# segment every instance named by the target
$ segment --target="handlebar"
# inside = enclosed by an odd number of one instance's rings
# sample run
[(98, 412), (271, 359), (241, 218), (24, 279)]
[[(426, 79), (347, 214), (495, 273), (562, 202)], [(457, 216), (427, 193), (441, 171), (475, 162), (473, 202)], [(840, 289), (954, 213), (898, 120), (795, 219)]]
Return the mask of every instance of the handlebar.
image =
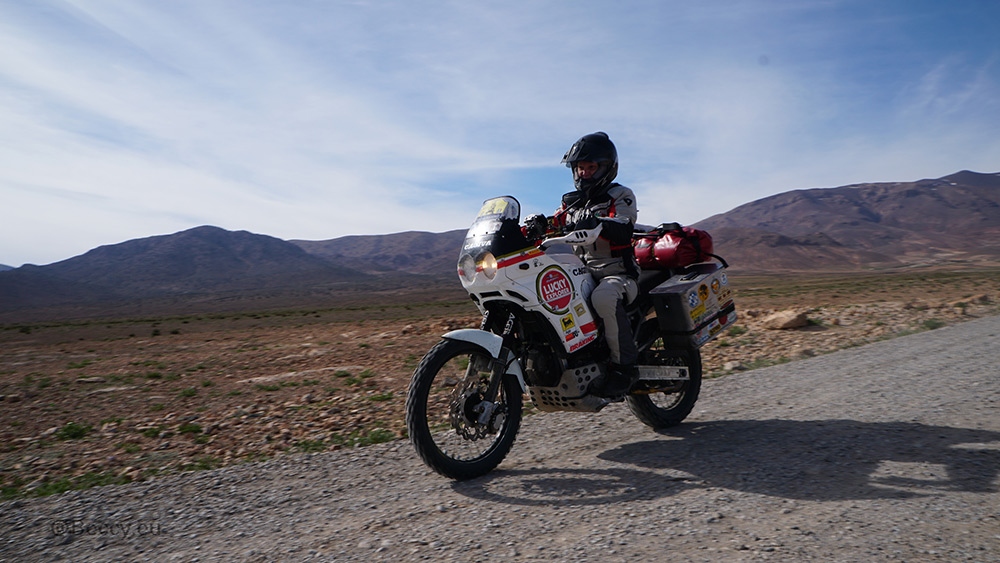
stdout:
[(545, 239), (538, 246), (544, 250), (549, 246), (556, 244), (567, 244), (575, 246), (581, 246), (593, 244), (598, 238), (604, 225), (598, 224), (598, 226), (592, 229), (588, 229), (572, 231), (562, 236)]

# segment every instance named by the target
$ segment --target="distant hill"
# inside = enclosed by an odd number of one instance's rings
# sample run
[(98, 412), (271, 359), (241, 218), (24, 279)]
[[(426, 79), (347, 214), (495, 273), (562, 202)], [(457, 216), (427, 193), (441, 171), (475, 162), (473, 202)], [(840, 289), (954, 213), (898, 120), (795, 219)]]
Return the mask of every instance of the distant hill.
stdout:
[(465, 234), (465, 229), (441, 233), (419, 232), (406, 232), (374, 236), (349, 236), (323, 241), (307, 241), (295, 240), (291, 242), (311, 254), (360, 271), (371, 273), (382, 273), (390, 271), (403, 271), (420, 274), (450, 275), (454, 270)]
[(1000, 175), (964, 171), (939, 179), (912, 182), (859, 184), (836, 188), (796, 190), (761, 199), (699, 222), (693, 225), (713, 233), (717, 251), (730, 257), (736, 269), (765, 271), (786, 270), (840, 270), (882, 268), (936, 264), (996, 263), (1000, 257)]
[(408, 277), (404, 275), (373, 282), (372, 276), (307, 252), (295, 244), (272, 237), (241, 231), (233, 232), (214, 227), (204, 226), (169, 235), (155, 236), (97, 248), (77, 257), (45, 266), (26, 266), (0, 273), (0, 323), (15, 320), (174, 313), (309, 305), (364, 291), (376, 291), (404, 287)]
[(0, 264), (0, 271), (4, 271), (14, 269), (14, 267), (2, 264)]
[[(204, 226), (169, 235), (154, 236), (96, 248), (82, 255), (47, 266), (25, 266), (0, 272), (0, 323), (61, 319), (332, 306), (352, 302), (381, 302), (419, 298), (464, 298), (454, 273), (464, 233), (461, 229), (442, 233), (417, 232), (343, 237), (321, 241), (285, 241), (269, 236)], [(754, 201), (695, 224), (713, 234), (716, 251), (729, 261), (734, 272), (863, 271), (932, 265), (1000, 265), (1000, 175), (963, 171), (938, 179), (912, 182), (859, 184), (835, 188), (796, 190)]]
[(294, 245), (276, 238), (242, 231), (232, 232), (216, 227), (202, 226), (171, 235), (157, 236), (97, 248), (83, 255), (45, 267), (46, 271), (57, 277), (96, 286), (110, 287), (125, 293), (152, 296), (163, 294), (194, 293), (214, 290), (220, 287), (235, 291), (251, 290), (262, 286), (295, 286), (319, 281), (336, 282), (357, 280), (363, 277), (361, 273), (332, 263), (307, 253)]

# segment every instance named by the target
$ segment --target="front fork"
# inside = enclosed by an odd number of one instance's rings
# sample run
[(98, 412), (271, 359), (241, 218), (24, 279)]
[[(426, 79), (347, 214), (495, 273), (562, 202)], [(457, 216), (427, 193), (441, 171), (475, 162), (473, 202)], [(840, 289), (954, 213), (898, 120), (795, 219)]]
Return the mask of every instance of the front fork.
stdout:
[[(498, 404), (499, 390), (504, 376), (509, 372), (508, 368), (515, 359), (509, 345), (516, 318), (512, 311), (508, 316), (502, 332), (499, 336), (501, 344), (489, 365), (490, 375), (489, 383), (480, 403), (472, 409), (477, 415), (476, 424), (487, 426), (495, 433), (503, 424), (504, 413), (493, 416)], [(480, 326), (480, 330), (485, 332), (489, 322), (489, 310), (484, 313)], [(470, 364), (467, 373), (467, 377), (484, 366), (474, 366)], [(523, 391), (524, 385), (523, 376), (519, 378)], [(516, 375), (520, 375), (519, 368)]]
[[(516, 318), (513, 312), (509, 313), (500, 337), (503, 344), (491, 364), (491, 370), (490, 383), (486, 395), (487, 401), (496, 397), (503, 377), (507, 371), (507, 367), (511, 360), (512, 353), (510, 347), (510, 336), (512, 332)], [(480, 329), (485, 331), (489, 321), (489, 309), (484, 314), (480, 325)]]

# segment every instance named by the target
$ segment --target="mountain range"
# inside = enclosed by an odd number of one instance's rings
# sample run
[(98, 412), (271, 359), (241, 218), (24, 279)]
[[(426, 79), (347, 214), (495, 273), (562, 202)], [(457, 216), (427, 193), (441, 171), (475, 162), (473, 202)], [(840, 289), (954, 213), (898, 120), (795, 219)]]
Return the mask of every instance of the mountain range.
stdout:
[(796, 190), (761, 199), (699, 222), (694, 225), (712, 233), (718, 251), (733, 257), (734, 269), (750, 271), (841, 270), (882, 269), (934, 265), (995, 264), (1000, 256), (1000, 175), (963, 171), (942, 178), (912, 182), (859, 184), (835, 188)]
[[(465, 295), (455, 277), (455, 264), (465, 230), (342, 237), (323, 241), (283, 240), (263, 235), (204, 226), (169, 235), (156, 236), (99, 247), (79, 256), (45, 266), (28, 265), (0, 271), (0, 323), (100, 317), (112, 317), (332, 306), (354, 303), (395, 302), (418, 298), (462, 299)], [(959, 172), (942, 178), (912, 182), (859, 184), (841, 187), (795, 190), (757, 200), (692, 225), (712, 233), (716, 252), (726, 258), (735, 272), (865, 271), (934, 266), (959, 267), (1000, 264), (1000, 173)]]

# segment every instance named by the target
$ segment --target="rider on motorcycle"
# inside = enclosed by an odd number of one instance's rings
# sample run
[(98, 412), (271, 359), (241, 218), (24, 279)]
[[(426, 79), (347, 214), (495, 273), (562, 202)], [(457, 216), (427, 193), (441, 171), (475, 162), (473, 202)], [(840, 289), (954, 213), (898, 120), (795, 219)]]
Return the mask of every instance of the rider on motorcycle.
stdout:
[(623, 396), (639, 376), (635, 366), (638, 355), (631, 328), (625, 312), (625, 305), (637, 297), (639, 269), (632, 245), (633, 228), (637, 218), (636, 200), (632, 190), (613, 181), (618, 173), (617, 149), (605, 132), (598, 132), (582, 136), (561, 159), (572, 171), (575, 190), (562, 196), (562, 204), (551, 220), (553, 227), (565, 230), (592, 229), (601, 224), (602, 228), (599, 239), (591, 245), (581, 246), (576, 250), (598, 283), (591, 295), (591, 305), (604, 324), (604, 334), (610, 350), (611, 365), (608, 375), (592, 392), (599, 396), (614, 398)]

